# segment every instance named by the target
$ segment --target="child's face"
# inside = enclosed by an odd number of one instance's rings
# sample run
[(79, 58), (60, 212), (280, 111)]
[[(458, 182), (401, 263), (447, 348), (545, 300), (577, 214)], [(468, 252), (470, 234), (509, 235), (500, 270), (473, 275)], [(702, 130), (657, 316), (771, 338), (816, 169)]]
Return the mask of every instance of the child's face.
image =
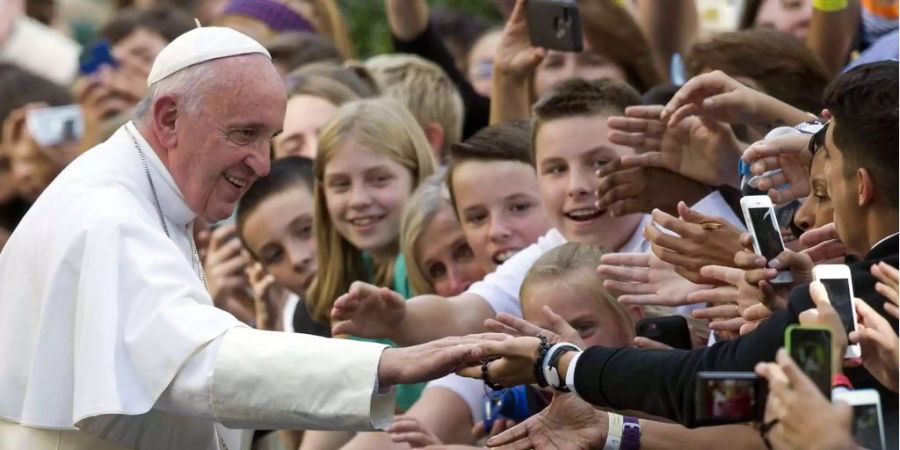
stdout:
[(310, 95), (295, 95), (288, 100), (283, 128), (283, 132), (274, 139), (274, 151), (276, 159), (288, 156), (303, 156), (315, 160), (318, 144), (318, 134), (320, 130), (329, 120), (337, 110), (336, 106), (324, 98)]
[(452, 297), (465, 291), (473, 283), (482, 279), (486, 272), (476, 259), (451, 208), (447, 205), (441, 208), (429, 224), (424, 228), (415, 245), (415, 259), (426, 279), (433, 288), (436, 294), (445, 297)]
[(550, 329), (550, 324), (542, 310), (547, 305), (577, 331), (586, 346), (600, 345), (610, 347), (624, 347), (632, 345), (634, 333), (629, 324), (622, 321), (618, 315), (611, 312), (612, 305), (602, 305), (605, 300), (595, 298), (597, 290), (590, 287), (590, 283), (602, 283), (601, 279), (592, 270), (582, 269), (563, 276), (555, 280), (541, 280), (533, 282), (523, 291), (521, 300), (524, 319), (546, 329)]
[(520, 250), (533, 243), (549, 229), (550, 224), (540, 204), (539, 190), (534, 170), (530, 165), (516, 161), (485, 161), (469, 160), (458, 165), (453, 169), (452, 186), (458, 213), (465, 236), (477, 259), (486, 272), (490, 272)]
[(402, 207), (412, 193), (412, 176), (409, 170), (389, 157), (361, 145), (352, 139), (348, 139), (337, 150), (324, 169), (323, 189), (329, 217), (333, 225), (340, 235), (359, 250), (371, 252), (376, 259), (393, 257), (387, 254), (398, 237)]
[(303, 294), (316, 274), (316, 245), (313, 233), (313, 197), (305, 186), (298, 184), (293, 187), (271, 196), (258, 205), (245, 219), (242, 230), (244, 242), (252, 253), (279, 284), (299, 295)]
[(634, 149), (611, 143), (608, 138), (609, 130), (606, 113), (592, 116), (569, 117), (546, 122), (541, 126), (535, 139), (536, 163), (542, 202), (546, 213), (552, 223), (568, 241), (595, 244), (608, 251), (617, 251), (631, 236), (642, 218), (638, 213), (614, 218), (607, 212), (596, 207), (599, 179), (595, 172), (609, 161), (622, 156), (635, 154)]

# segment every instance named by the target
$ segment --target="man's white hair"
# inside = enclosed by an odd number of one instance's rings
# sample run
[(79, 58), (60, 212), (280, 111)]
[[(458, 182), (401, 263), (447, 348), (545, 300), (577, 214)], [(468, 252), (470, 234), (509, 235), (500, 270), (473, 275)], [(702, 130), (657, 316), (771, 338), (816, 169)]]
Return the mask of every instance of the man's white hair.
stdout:
[(137, 121), (142, 121), (151, 113), (154, 102), (163, 95), (174, 95), (178, 100), (179, 107), (187, 114), (197, 114), (200, 109), (200, 105), (206, 93), (205, 87), (215, 76), (216, 69), (213, 64), (202, 63), (180, 70), (150, 86), (147, 93), (136, 106), (134, 116)]

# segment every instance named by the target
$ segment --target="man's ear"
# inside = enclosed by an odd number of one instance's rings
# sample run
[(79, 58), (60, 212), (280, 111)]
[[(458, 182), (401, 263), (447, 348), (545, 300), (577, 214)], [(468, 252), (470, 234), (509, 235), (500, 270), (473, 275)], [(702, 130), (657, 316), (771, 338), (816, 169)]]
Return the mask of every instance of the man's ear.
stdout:
[(872, 204), (874, 202), (876, 195), (876, 187), (875, 182), (870, 173), (867, 169), (862, 167), (857, 170), (857, 177), (856, 175), (858, 190), (858, 205), (862, 207)]
[(442, 153), (445, 137), (445, 133), (440, 124), (434, 122), (427, 125), (423, 130), (428, 141), (432, 149), (432, 153), (437, 161), (442, 161)]
[(178, 116), (177, 104), (174, 97), (169, 95), (164, 95), (156, 99), (152, 106), (153, 130), (159, 142), (164, 148), (169, 149), (176, 147), (177, 143), (177, 133), (176, 124)]

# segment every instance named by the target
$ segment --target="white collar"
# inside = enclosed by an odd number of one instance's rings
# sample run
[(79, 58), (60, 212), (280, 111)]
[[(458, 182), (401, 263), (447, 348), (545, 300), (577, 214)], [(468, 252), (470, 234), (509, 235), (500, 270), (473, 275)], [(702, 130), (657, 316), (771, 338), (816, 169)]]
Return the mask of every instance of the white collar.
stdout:
[[(151, 175), (155, 181), (154, 185), (162, 212), (165, 217), (177, 225), (185, 227), (196, 218), (197, 214), (190, 209), (168, 169), (159, 158), (157, 154), (142, 135), (133, 122), (130, 121), (124, 125), (137, 142), (147, 162)], [(164, 183), (159, 183), (160, 178)]]
[(882, 243), (898, 235), (898, 232), (895, 232), (895, 233), (888, 235), (881, 239), (873, 245), (870, 249), (870, 251), (874, 249), (880, 245)]

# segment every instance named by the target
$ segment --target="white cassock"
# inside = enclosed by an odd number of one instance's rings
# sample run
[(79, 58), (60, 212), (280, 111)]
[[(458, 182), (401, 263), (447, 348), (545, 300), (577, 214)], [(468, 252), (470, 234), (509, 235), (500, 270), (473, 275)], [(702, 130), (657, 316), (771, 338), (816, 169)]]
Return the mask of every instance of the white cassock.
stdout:
[[(246, 448), (249, 441), (238, 429), (345, 429), (368, 430), (385, 427), (393, 416), (394, 390), (377, 391), (377, 367), (384, 345), (253, 330), (214, 306), (196, 270), (190, 225), (195, 215), (188, 207), (168, 171), (131, 123), (68, 166), (40, 197), (16, 229), (0, 257), (0, 449), (187, 449)], [(150, 172), (169, 236), (164, 232), (146, 171)], [(128, 130), (137, 138), (147, 164), (145, 168)]]

